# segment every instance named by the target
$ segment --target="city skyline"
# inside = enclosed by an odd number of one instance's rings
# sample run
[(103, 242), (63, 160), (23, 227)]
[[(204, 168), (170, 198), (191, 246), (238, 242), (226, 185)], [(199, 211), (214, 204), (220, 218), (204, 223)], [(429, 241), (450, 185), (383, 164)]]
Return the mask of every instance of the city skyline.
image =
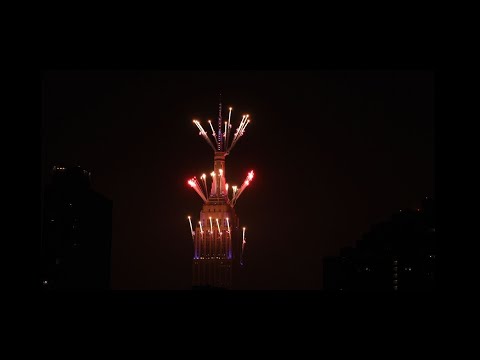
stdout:
[(255, 169), (255, 180), (236, 205), (242, 221), (249, 227), (249, 259), (244, 289), (322, 289), (322, 257), (338, 255), (341, 248), (351, 245), (374, 224), (402, 208), (416, 207), (425, 196), (435, 197), (434, 154), (433, 73), (428, 71), (241, 71), (234, 72), (136, 71), (50, 71), (43, 73), (43, 110), (45, 133), (45, 160), (42, 165), (44, 182), (48, 182), (48, 173), (55, 164), (77, 164), (91, 172), (94, 187), (113, 201), (112, 289), (191, 289), (191, 240), (186, 217), (200, 207), (200, 200), (186, 184), (188, 179), (212, 169), (211, 150), (192, 127), (192, 119), (216, 119), (219, 91), (224, 105), (249, 114), (253, 120), (235, 153), (234, 165), (227, 161), (226, 172), (240, 183), (251, 169)]

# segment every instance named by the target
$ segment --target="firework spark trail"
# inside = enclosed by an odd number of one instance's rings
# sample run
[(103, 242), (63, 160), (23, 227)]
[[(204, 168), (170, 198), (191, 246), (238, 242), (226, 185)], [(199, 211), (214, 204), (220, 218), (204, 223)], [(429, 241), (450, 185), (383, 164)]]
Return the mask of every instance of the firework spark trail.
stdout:
[(219, 169), (218, 186), (218, 195), (222, 196), (221, 195), (222, 191), (221, 185), (222, 187), (222, 182), (223, 170), (221, 169)]
[(236, 143), (243, 135), (246, 127), (250, 121), (248, 118), (249, 115), (245, 115), (240, 125), (235, 134), (234, 140), (233, 140), (232, 144), (228, 150), (229, 151), (233, 148)]
[(200, 123), (196, 120), (193, 120), (194, 124), (197, 126), (200, 131), (200, 133), (213, 149), (215, 151), (216, 151), (215, 147), (211, 140), (209, 139), (207, 134), (204, 130)]
[[(243, 129), (242, 127), (240, 135), (239, 137), (243, 136), (244, 133), (247, 126), (250, 122), (250, 118), (249, 120), (248, 118), (244, 124)], [(250, 115), (247, 115), (247, 119), (248, 117)]]
[(243, 237), (242, 244), (241, 259), (241, 263), (243, 266), (243, 260), (244, 248), (246, 243), (245, 236), (245, 232), (246, 228), (244, 226), (243, 229)]
[(229, 153), (233, 148), (239, 139), (243, 134), (243, 131), (246, 117), (245, 117), (241, 119), (243, 120), (242, 121), (240, 125), (237, 129), (236, 133), (234, 134), (234, 138), (230, 147), (228, 150)]
[(219, 110), (219, 125), (218, 134), (216, 134), (211, 120), (207, 120), (209, 124), (212, 131), (212, 135), (214, 139), (214, 144), (211, 140), (206, 133), (201, 125), (198, 120), (193, 120), (193, 121), (200, 131), (200, 133), (214, 150), (215, 151), (222, 151), (222, 150), (228, 154), (233, 148), (237, 142), (243, 135), (248, 124), (250, 122), (249, 115), (243, 115), (240, 123), (234, 134), (231, 145), (230, 142), (230, 135), (232, 126), (231, 123), (231, 119), (232, 107), (229, 108), (229, 114), (228, 121), (224, 122), (225, 128), (222, 135), (221, 120), (221, 104)]
[(233, 148), (233, 144), (236, 140), (238, 135), (239, 135), (240, 129), (242, 127), (245, 120), (245, 114), (244, 116), (243, 114), (242, 119), (239, 125), (234, 134), (234, 138), (233, 139), (231, 148), (232, 146)]
[(211, 227), (210, 233), (213, 234), (213, 230), (212, 217), (209, 217), (210, 223), (210, 229)]
[(194, 232), (192, 227), (191, 218), (189, 215), (188, 218), (190, 226), (192, 238), (193, 241), (194, 239)]
[[(197, 260), (200, 257), (201, 253), (201, 241), (199, 247), (198, 245), (196, 250), (196, 254)], [(202, 222), (200, 221), (198, 222), (200, 227), (201, 240), (202, 242), (204, 238), (204, 234), (202, 226)]]
[[(212, 131), (212, 135), (215, 141), (215, 145), (216, 143), (218, 146), (217, 140), (213, 126), (210, 119), (209, 121), (208, 119), (208, 122), (210, 125)], [(215, 150), (216, 152), (216, 149)]]
[(199, 192), (202, 193), (204, 201), (206, 201), (206, 197), (207, 197), (203, 192), (203, 190), (201, 186), (196, 177), (194, 177), (193, 180), (196, 186), (196, 190), (197, 188)]
[(226, 218), (227, 224), (228, 232), (230, 235), (230, 233), (229, 218), (228, 217)]
[(243, 117), (238, 129), (238, 136), (242, 136), (241, 135), (246, 123), (247, 123), (249, 115), (247, 114), (248, 115), (243, 115)]
[(232, 199), (232, 207), (233, 207), (240, 196), (245, 189), (250, 183), (253, 180), (254, 174), (253, 170), (249, 172), (247, 177), (241, 187), (236, 193)]
[(221, 236), (222, 233), (221, 232), (218, 219), (217, 217), (216, 221), (218, 229), (219, 236)]
[(205, 202), (207, 202), (207, 200), (204, 195), (199, 186), (198, 181), (196, 181), (196, 178), (191, 178), (193, 179), (188, 180), (188, 184), (193, 188), (202, 199)]
[(238, 132), (239, 132), (238, 137), (242, 136), (245, 128), (248, 123), (250, 120), (248, 119), (249, 115), (247, 113), (244, 118), (242, 122), (239, 127)]
[(207, 189), (206, 178), (206, 174), (202, 174), (201, 178), (203, 181), (203, 182), (205, 189), (206, 197), (207, 199), (209, 198), (208, 187)]
[[(212, 196), (214, 196), (216, 195), (217, 187), (216, 179), (216, 175), (214, 171), (213, 170), (210, 174), (212, 178), (212, 182), (211, 191)], [(215, 194), (214, 192), (215, 189)]]

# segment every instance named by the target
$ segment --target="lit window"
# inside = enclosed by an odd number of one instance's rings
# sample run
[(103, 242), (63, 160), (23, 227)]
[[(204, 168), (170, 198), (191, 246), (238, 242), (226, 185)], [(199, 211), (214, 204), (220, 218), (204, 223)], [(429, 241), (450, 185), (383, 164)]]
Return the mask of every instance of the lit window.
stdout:
[(47, 280), (43, 280), (42, 284), (43, 282), (43, 285), (48, 285), (48, 281)]

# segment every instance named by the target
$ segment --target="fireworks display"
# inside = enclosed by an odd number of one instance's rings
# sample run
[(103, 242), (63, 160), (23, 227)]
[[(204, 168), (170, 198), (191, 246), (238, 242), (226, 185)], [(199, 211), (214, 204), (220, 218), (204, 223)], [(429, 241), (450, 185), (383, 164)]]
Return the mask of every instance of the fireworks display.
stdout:
[[(207, 119), (211, 133), (210, 137), (198, 120), (194, 119), (193, 123), (197, 126), (199, 133), (214, 151), (214, 169), (210, 174), (209, 180), (205, 172), (200, 177), (200, 181), (194, 176), (187, 181), (188, 185), (196, 191), (210, 211), (217, 205), (229, 205), (232, 212), (225, 211), (229, 214), (235, 214), (233, 209), (238, 199), (253, 180), (254, 170), (249, 171), (241, 186), (229, 185), (226, 181), (225, 158), (232, 150), (241, 137), (245, 134), (246, 128), (251, 121), (248, 114), (242, 116), (241, 120), (233, 135), (231, 122), (232, 108), (229, 108), (228, 121), (222, 121), (222, 104), (219, 103), (218, 125)], [(197, 237), (199, 241), (195, 242), (195, 232), (192, 226), (190, 215), (188, 219), (191, 233), (194, 240), (194, 259), (232, 259), (233, 241), (234, 237), (232, 233), (239, 227), (238, 218), (222, 217), (226, 214), (217, 210), (214, 219), (210, 216), (206, 216), (204, 207), (202, 219), (198, 222)], [(244, 226), (241, 246), (240, 263), (243, 266), (243, 255), (246, 242), (245, 233), (246, 228)]]
[[(211, 120), (207, 120), (212, 132), (212, 138), (209, 137), (198, 120), (192, 120), (200, 131), (199, 135), (203, 137), (215, 152), (222, 152), (225, 156), (228, 155), (240, 138), (244, 135), (246, 127), (250, 122), (249, 115), (243, 115), (239, 125), (234, 134), (230, 144), (231, 130), (231, 119), (232, 109), (230, 106), (228, 121), (224, 122), (222, 128), (221, 113), (219, 115), (218, 135), (215, 134), (215, 130)], [(219, 169), (217, 174), (214, 170), (210, 174), (212, 178), (211, 191), (209, 193), (207, 183), (206, 174), (202, 174), (201, 179), (203, 185), (202, 187), (196, 177), (189, 179), (188, 183), (197, 193), (206, 204), (212, 194), (217, 194), (217, 188), (220, 195), (225, 197), (228, 203), (233, 207), (242, 193), (252, 180), (254, 175), (253, 170), (248, 173), (247, 177), (239, 189), (236, 185), (231, 186), (232, 192), (231, 200), (228, 193), (229, 189), (228, 183), (222, 187), (222, 177), (224, 177), (223, 170)], [(219, 111), (221, 112), (221, 105)]]
[[(250, 122), (249, 115), (243, 115), (240, 124), (236, 130), (233, 137), (231, 144), (229, 144), (229, 140), (231, 132), (232, 125), (230, 124), (231, 114), (232, 109), (230, 106), (229, 111), (229, 117), (228, 121), (224, 122), (224, 128), (222, 132), (222, 127), (221, 120), (219, 121), (218, 132), (218, 136), (216, 136), (214, 128), (211, 119), (207, 121), (212, 131), (213, 142), (209, 137), (203, 128), (199, 121), (194, 119), (193, 122), (196, 125), (200, 132), (199, 133), (207, 142), (211, 146), (214, 151), (218, 151), (225, 152), (226, 155), (228, 155), (240, 138), (244, 135), (246, 127)], [(221, 119), (221, 116), (218, 117)]]

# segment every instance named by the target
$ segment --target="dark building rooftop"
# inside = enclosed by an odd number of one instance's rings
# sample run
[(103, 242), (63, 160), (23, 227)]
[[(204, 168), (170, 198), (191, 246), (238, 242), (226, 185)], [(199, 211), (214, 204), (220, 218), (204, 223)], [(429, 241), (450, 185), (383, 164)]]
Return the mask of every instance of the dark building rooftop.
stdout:
[(91, 186), (90, 173), (77, 166), (73, 167), (55, 167), (52, 172), (52, 182), (45, 187), (43, 228), (41, 253), (42, 275), (41, 283), (44, 288), (61, 289), (109, 289), (110, 277), (110, 259), (112, 231), (112, 201), (93, 190)]
[(362, 236), (357, 242), (355, 247), (342, 248), (338, 257), (325, 257), (324, 262), (324, 289), (336, 291), (429, 291), (436, 288), (436, 256), (437, 252), (435, 230), (435, 203), (433, 199), (424, 198), (421, 208), (402, 210), (392, 216), (390, 220), (373, 225), (370, 231)]

